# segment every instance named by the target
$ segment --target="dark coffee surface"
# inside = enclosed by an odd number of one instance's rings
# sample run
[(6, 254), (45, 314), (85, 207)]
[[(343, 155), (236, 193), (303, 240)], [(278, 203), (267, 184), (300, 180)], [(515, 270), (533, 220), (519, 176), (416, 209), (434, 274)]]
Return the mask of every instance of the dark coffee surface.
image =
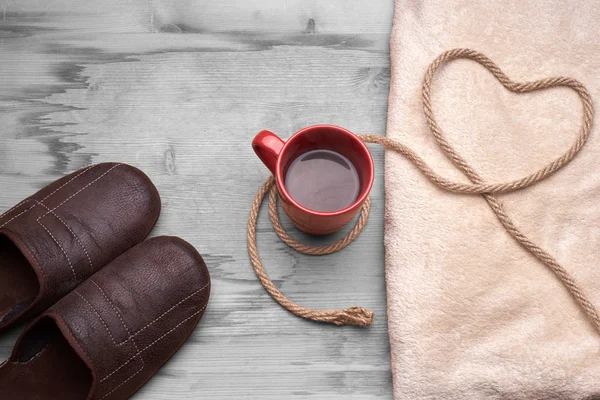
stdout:
[(336, 152), (328, 150), (312, 150), (301, 155), (292, 162), (287, 171), (285, 179), (285, 187), (292, 198), (301, 205), (314, 211), (329, 212), (340, 210), (349, 206), (357, 199), (360, 191), (360, 180), (355, 167), (347, 158)]

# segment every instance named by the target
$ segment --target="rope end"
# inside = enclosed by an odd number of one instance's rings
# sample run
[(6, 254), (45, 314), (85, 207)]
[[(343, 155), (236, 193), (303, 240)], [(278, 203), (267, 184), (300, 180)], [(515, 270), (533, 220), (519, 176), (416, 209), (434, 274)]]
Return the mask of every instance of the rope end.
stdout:
[(332, 322), (336, 325), (344, 325), (365, 326), (369, 326), (372, 324), (374, 315), (373, 311), (360, 307), (350, 307), (341, 311)]

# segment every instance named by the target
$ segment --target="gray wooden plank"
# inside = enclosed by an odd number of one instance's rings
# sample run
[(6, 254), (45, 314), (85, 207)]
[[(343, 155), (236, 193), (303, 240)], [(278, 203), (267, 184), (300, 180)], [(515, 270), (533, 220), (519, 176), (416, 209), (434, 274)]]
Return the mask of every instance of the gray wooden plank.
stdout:
[[(371, 328), (336, 327), (308, 322), (293, 316), (273, 302), (255, 277), (246, 253), (246, 227), (250, 201), (268, 174), (248, 145), (259, 129), (270, 129), (286, 138), (299, 128), (316, 123), (335, 123), (358, 133), (383, 133), (385, 129), (389, 74), (388, 39), (392, 16), (392, 1), (288, 1), (264, 0), (217, 2), (96, 2), (71, 0), (25, 1), (0, 5), (0, 123), (3, 127), (0, 151), (0, 210), (6, 209), (59, 176), (95, 162), (114, 160), (131, 163), (146, 171), (161, 192), (164, 210), (153, 235), (178, 235), (191, 242), (204, 255), (214, 280), (210, 305), (198, 329), (175, 357), (135, 397), (155, 399), (185, 398), (254, 399), (308, 398), (331, 399), (369, 399), (392, 398), (385, 302), (383, 232), (383, 151), (372, 147), (377, 169), (370, 222), (360, 238), (343, 252), (323, 257), (304, 256), (286, 247), (272, 231), (265, 213), (259, 221), (259, 249), (272, 280), (292, 299), (309, 307), (333, 308), (360, 305), (375, 310), (375, 323)], [(21, 326), (0, 338), (0, 358), (7, 358)], [(340, 237), (318, 239), (294, 232), (294, 236), (314, 245)]]

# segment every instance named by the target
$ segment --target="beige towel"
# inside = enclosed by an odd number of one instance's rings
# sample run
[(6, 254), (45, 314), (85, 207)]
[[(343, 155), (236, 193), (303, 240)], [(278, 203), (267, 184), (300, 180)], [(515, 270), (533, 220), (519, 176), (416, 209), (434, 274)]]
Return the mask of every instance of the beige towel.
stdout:
[[(506, 233), (482, 197), (451, 194), (435, 187), (399, 154), (386, 153), (386, 261), (390, 336), (395, 399), (600, 399), (600, 338), (560, 282)], [(600, 98), (600, 1), (441, 1), (397, 0), (391, 41), (392, 73), (387, 135), (410, 146), (447, 178), (469, 182), (445, 157), (426, 127), (420, 102), (420, 88), (425, 68), (439, 53), (457, 47), (473, 48), (493, 59), (513, 80), (524, 81), (559, 75), (571, 76), (585, 83), (597, 103)], [(561, 154), (577, 136), (582, 109), (577, 95), (564, 88), (523, 95), (510, 94), (483, 68), (474, 62), (461, 60), (444, 67), (436, 77), (432, 93), (437, 118), (453, 146), (490, 183), (523, 177)], [(597, 120), (587, 145), (573, 162), (542, 183), (521, 191), (499, 197), (519, 227), (537, 243), (550, 252), (572, 273), (596, 305), (600, 308), (600, 124)]]

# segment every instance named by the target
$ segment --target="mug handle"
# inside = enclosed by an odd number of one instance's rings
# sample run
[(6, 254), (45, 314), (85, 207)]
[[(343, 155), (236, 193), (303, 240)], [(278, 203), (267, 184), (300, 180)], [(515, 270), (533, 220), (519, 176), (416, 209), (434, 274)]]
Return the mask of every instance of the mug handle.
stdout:
[(252, 146), (256, 154), (272, 173), (274, 175), (276, 175), (276, 167), (278, 158), (285, 142), (273, 133), (267, 130), (263, 130), (256, 135), (252, 142)]

